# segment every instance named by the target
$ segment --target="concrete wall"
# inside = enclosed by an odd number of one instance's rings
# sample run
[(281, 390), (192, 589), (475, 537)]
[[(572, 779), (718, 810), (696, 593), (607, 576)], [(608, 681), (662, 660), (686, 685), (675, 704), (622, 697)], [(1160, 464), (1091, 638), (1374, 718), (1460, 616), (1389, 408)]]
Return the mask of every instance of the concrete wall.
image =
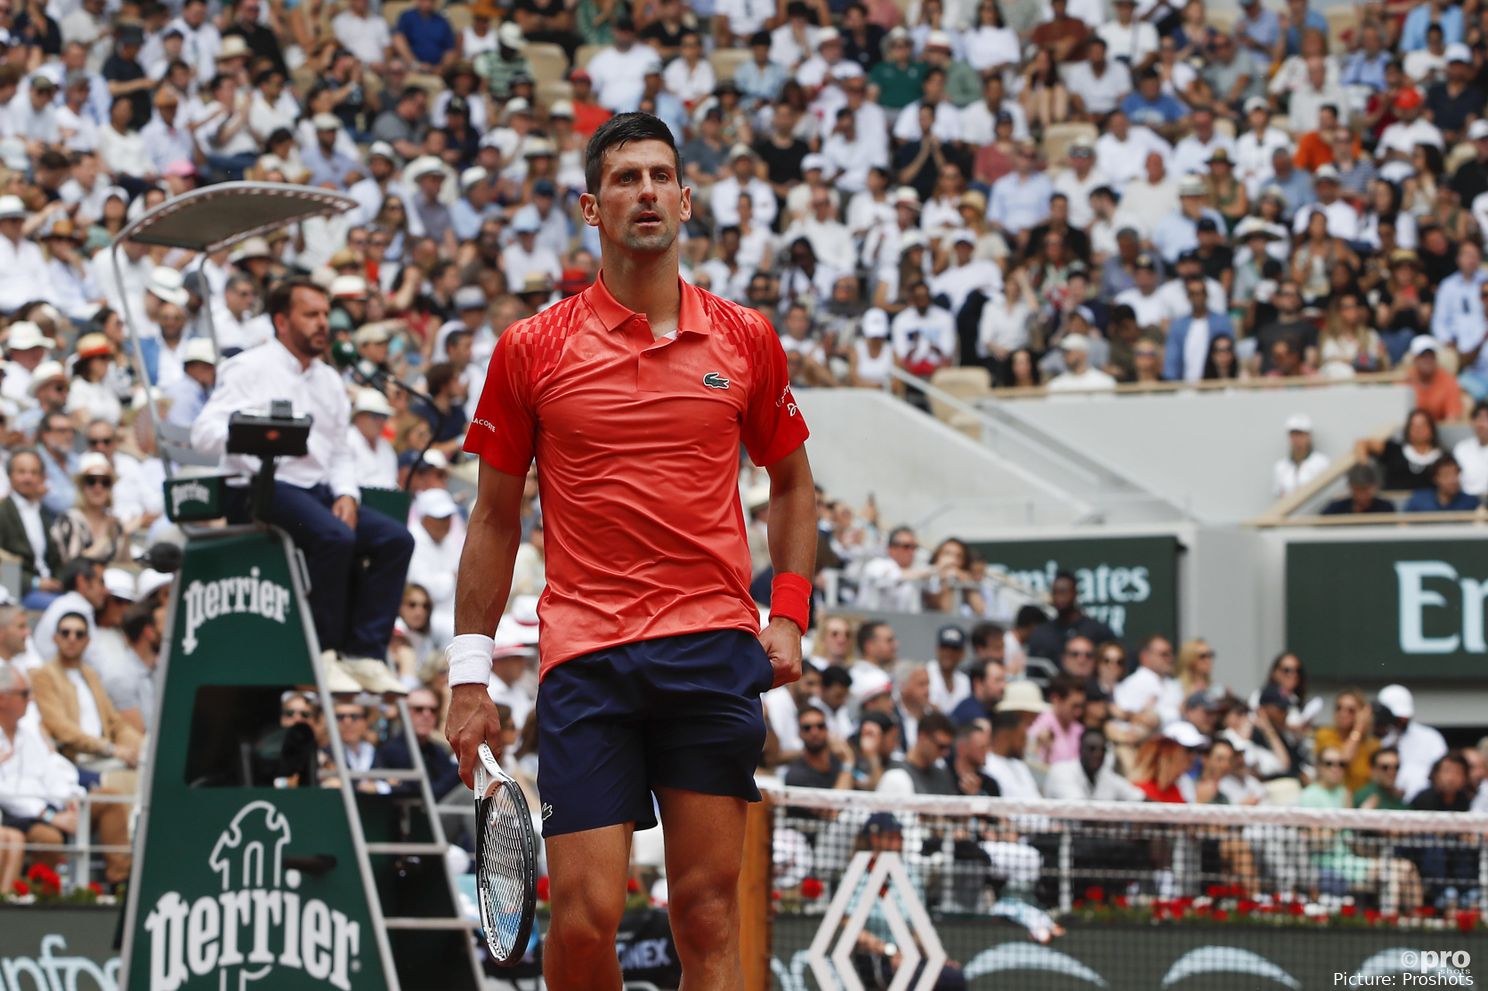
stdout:
[(817, 480), (830, 495), (860, 507), (871, 492), (879, 505), (881, 521), (889, 526), (905, 523), (920, 526), (922, 540), (989, 527), (1035, 523), (1070, 524), (1089, 509), (1086, 503), (896, 398), (870, 390), (801, 390), (796, 397), (812, 433), (807, 448)]
[(1272, 465), (1288, 451), (1284, 422), (1295, 413), (1307, 413), (1315, 424), (1315, 446), (1330, 457), (1345, 454), (1359, 437), (1389, 425), (1402, 423), (1414, 393), (1406, 386), (1337, 386), (1312, 388), (1079, 397), (995, 402), (1001, 411), (1070, 444), (1138, 484), (1170, 500), (1202, 523), (1231, 524), (1261, 515), (1274, 501), (1271, 489)]

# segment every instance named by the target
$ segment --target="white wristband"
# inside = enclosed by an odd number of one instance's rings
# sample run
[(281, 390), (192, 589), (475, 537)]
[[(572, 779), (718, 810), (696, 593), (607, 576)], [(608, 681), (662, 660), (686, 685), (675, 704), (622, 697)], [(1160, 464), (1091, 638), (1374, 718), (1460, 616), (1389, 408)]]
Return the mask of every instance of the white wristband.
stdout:
[(480, 634), (463, 634), (455, 636), (444, 651), (448, 665), (448, 682), (451, 687), (464, 684), (487, 684), (490, 678), (495, 645), (492, 637)]

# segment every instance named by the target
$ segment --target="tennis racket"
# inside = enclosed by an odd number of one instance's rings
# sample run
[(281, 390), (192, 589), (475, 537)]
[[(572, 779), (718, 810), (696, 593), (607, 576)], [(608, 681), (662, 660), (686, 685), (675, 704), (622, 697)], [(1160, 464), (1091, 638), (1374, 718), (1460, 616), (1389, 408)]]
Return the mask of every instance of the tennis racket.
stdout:
[(512, 966), (524, 959), (531, 935), (536, 907), (537, 843), (528, 805), (519, 785), (501, 769), (489, 745), (481, 743), (475, 772), (477, 889), (482, 926), (488, 948), (498, 966)]

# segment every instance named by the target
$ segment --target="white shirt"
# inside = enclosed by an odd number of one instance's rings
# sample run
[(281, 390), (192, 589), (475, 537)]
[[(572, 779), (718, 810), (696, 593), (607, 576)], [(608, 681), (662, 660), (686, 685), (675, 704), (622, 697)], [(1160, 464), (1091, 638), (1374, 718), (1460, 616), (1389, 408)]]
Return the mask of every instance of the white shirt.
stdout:
[(1176, 678), (1164, 678), (1149, 667), (1141, 666), (1117, 684), (1112, 698), (1117, 708), (1133, 713), (1139, 713), (1151, 709), (1156, 712), (1162, 725), (1178, 721), (1183, 698), (1181, 684)]
[(1067, 371), (1057, 376), (1049, 382), (1047, 387), (1050, 392), (1085, 392), (1114, 390), (1116, 382), (1112, 376), (1093, 367), (1087, 367), (1082, 373), (1075, 373)]
[(494, 703), (510, 706), (513, 727), (520, 731), (535, 706), (535, 700), (520, 680), (514, 684), (508, 684), (493, 673), (488, 684), (488, 694)]
[(1149, 294), (1143, 294), (1139, 288), (1134, 286), (1117, 294), (1114, 301), (1117, 306), (1126, 305), (1133, 308), (1139, 327), (1160, 327), (1169, 316), (1160, 288)]
[(78, 705), (78, 726), (82, 733), (92, 737), (103, 737), (104, 730), (100, 711), (90, 686), (84, 678), (80, 668), (65, 668), (65, 673), (76, 693)]
[(729, 29), (734, 35), (746, 37), (763, 29), (768, 20), (775, 16), (777, 7), (774, 0), (717, 0), (715, 7), (715, 16), (725, 18), (728, 22)]
[(94, 608), (90, 602), (75, 590), (64, 593), (50, 603), (36, 623), (33, 629), (33, 641), (44, 658), (49, 660), (56, 655), (55, 636), (56, 628), (62, 616), (75, 612), (86, 618), (90, 632), (90, 638), (95, 628), (94, 621)]
[(1152, 24), (1134, 19), (1131, 24), (1124, 25), (1114, 20), (1100, 24), (1096, 32), (1107, 44), (1109, 59), (1113, 61), (1124, 58), (1134, 65), (1143, 61), (1148, 55), (1157, 51), (1159, 44), (1156, 28)]
[(352, 408), (339, 374), (327, 362), (314, 359), (306, 369), (277, 339), (239, 354), (219, 365), (217, 386), (191, 431), (192, 446), (200, 451), (222, 455), (224, 469), (237, 474), (251, 474), (258, 470), (259, 458), (225, 454), (229, 415), (238, 410), (267, 409), (270, 400), (289, 399), (296, 414), (310, 414), (313, 418), (306, 456), (279, 459), (276, 480), (305, 489), (327, 483), (335, 497), (347, 495), (360, 499), (354, 459), (345, 436)]
[(615, 113), (637, 110), (644, 90), (644, 73), (649, 66), (660, 61), (653, 49), (644, 44), (634, 43), (625, 53), (613, 46), (605, 48), (593, 56), (587, 67), (594, 84), (596, 102)]
[(706, 58), (700, 58), (696, 66), (689, 67), (685, 59), (678, 57), (668, 64), (663, 73), (664, 87), (685, 103), (690, 104), (712, 94), (716, 84), (715, 74), (711, 64)]
[(1196, 382), (1202, 379), (1210, 342), (1210, 328), (1207, 316), (1192, 319), (1184, 342), (1183, 361), (1183, 381)]
[(1114, 767), (1114, 755), (1109, 754), (1092, 784), (1079, 759), (1061, 761), (1051, 764), (1046, 774), (1044, 788), (1046, 797), (1058, 800), (1128, 801), (1144, 801), (1145, 795), (1139, 788), (1117, 773)]
[(1133, 85), (1129, 70), (1123, 63), (1108, 59), (1104, 71), (1097, 77), (1087, 60), (1075, 63), (1066, 68), (1065, 81), (1070, 94), (1079, 96), (1086, 110), (1093, 114), (1107, 114), (1116, 109), (1122, 99), (1132, 91)]
[(1118, 140), (1114, 133), (1107, 132), (1096, 141), (1096, 163), (1098, 168), (1111, 179), (1118, 191), (1123, 190), (1127, 183), (1145, 174), (1145, 164), (1148, 153), (1156, 151), (1168, 164), (1171, 154), (1171, 146), (1153, 131), (1143, 125), (1131, 125), (1125, 141)]
[(891, 324), (891, 339), (895, 353), (901, 360), (912, 363), (931, 360), (935, 352), (946, 362), (955, 358), (957, 339), (954, 317), (943, 308), (931, 305), (924, 314), (918, 313), (914, 307), (908, 307), (895, 316)]
[(765, 693), (762, 697), (766, 717), (772, 730), (776, 735), (781, 751), (785, 753), (800, 751), (802, 747), (798, 724), (799, 709), (787, 686), (781, 686)]
[(1314, 449), (1299, 465), (1290, 456), (1284, 457), (1276, 462), (1273, 468), (1273, 493), (1278, 499), (1304, 486), (1327, 469), (1331, 459)]
[(1008, 758), (989, 752), (985, 759), (983, 771), (997, 782), (1002, 797), (1013, 799), (1037, 799), (1043, 797), (1032, 773), (1025, 761), (1015, 758)]
[(39, 247), (27, 239), (14, 244), (8, 238), (0, 237), (0, 311), (10, 312), (33, 300), (40, 298), (51, 301), (50, 280), (45, 259)]
[(885, 556), (871, 560), (865, 564), (859, 583), (856, 604), (860, 609), (875, 609), (919, 613), (922, 608), (921, 584), (915, 579), (905, 579), (905, 570), (889, 557)]
[(423, 585), (430, 595), (435, 610), (452, 606), (454, 600), (455, 578), (463, 543), (453, 528), (442, 542), (436, 542), (421, 523), (409, 527), (415, 544), (408, 570), (408, 583)]
[(365, 486), (394, 489), (398, 487), (397, 476), (397, 454), (385, 437), (378, 437), (375, 446), (369, 444), (359, 430), (352, 426), (348, 430), (347, 441), (354, 455), (357, 476)]
[(1012, 119), (1012, 138), (1017, 141), (1029, 140), (1026, 112), (1015, 100), (1004, 100), (998, 108), (989, 108), (983, 100), (968, 105), (961, 110), (961, 125), (962, 139), (970, 144), (977, 145), (991, 144), (995, 138), (996, 114), (1006, 112)]
[(1277, 128), (1268, 125), (1263, 134), (1257, 136), (1254, 131), (1247, 131), (1236, 140), (1234, 149), (1235, 169), (1236, 177), (1246, 184), (1248, 193), (1254, 197), (1258, 191), (1257, 184), (1260, 178), (1271, 173), (1273, 152), (1278, 148), (1290, 148), (1290, 140), (1286, 134)]
[(1480, 444), (1475, 434), (1460, 441), (1453, 448), (1453, 456), (1461, 468), (1461, 487), (1465, 493), (1475, 496), (1482, 496), (1488, 493), (1488, 445)]
[[(0, 728), (0, 808), (11, 815), (23, 818), (38, 818), (49, 805), (60, 807), (84, 793), (78, 783), (77, 768), (49, 746), (38, 729), (23, 719), (18, 726), (13, 740)], [(22, 795), (39, 797), (14, 797)]]
[(1402, 790), (1404, 802), (1408, 803), (1419, 793), (1428, 787), (1431, 767), (1449, 751), (1443, 737), (1436, 729), (1417, 722), (1413, 719), (1407, 726), (1404, 734), (1389, 733), (1382, 741), (1383, 746), (1396, 746), (1400, 755), (1400, 767), (1397, 777), (1397, 786)]
[[(331, 21), (332, 32), (338, 42), (364, 64), (380, 64), (385, 60), (387, 51), (391, 44), (390, 32), (386, 20), (370, 11), (366, 17), (360, 17), (348, 9), (337, 15)], [(473, 57), (473, 53), (467, 52), (466, 57)]]
[(27, 537), (34, 553), (34, 568), (41, 577), (52, 577), (45, 561), (46, 535), (40, 511), (40, 501), (33, 502), (13, 492), (12, 500), (17, 510)]
[(969, 677), (962, 671), (957, 670), (953, 671), (951, 687), (947, 688), (939, 663), (932, 661), (925, 666), (929, 676), (929, 702), (931, 706), (945, 713), (950, 713), (961, 701), (972, 696), (972, 688)]
[(1349, 204), (1340, 198), (1329, 204), (1325, 204), (1319, 201), (1307, 205), (1296, 211), (1293, 224), (1293, 233), (1300, 235), (1304, 233), (1314, 212), (1322, 212), (1327, 220), (1327, 230), (1329, 235), (1347, 241), (1357, 240), (1359, 231), (1359, 219), (1357, 211)]
[(1172, 162), (1175, 171), (1180, 175), (1193, 173), (1202, 175), (1208, 173), (1210, 157), (1215, 150), (1222, 148), (1228, 153), (1233, 161), (1236, 154), (1235, 143), (1232, 138), (1216, 130), (1212, 132), (1211, 137), (1207, 142), (1200, 140), (1196, 134), (1190, 134), (1179, 141), (1175, 147)]
[(979, 290), (989, 299), (1001, 295), (1003, 290), (1003, 277), (1001, 269), (993, 261), (973, 258), (967, 265), (952, 265), (931, 280), (932, 293), (938, 295), (942, 293), (947, 295), (952, 313), (959, 313), (969, 294), (974, 290)]
[(1083, 180), (1072, 168), (1061, 170), (1053, 176), (1052, 181), (1054, 190), (1064, 194), (1068, 199), (1069, 221), (1071, 226), (1087, 231), (1095, 217), (1090, 201), (1090, 193), (1098, 187), (1110, 185), (1110, 181), (1098, 167), (1092, 167)]

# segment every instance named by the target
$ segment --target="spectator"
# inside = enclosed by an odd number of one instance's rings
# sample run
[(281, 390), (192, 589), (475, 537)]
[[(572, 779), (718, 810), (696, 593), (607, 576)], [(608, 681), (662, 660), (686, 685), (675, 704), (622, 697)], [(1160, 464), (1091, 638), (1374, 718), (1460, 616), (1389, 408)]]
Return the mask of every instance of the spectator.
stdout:
[(1293, 652), (1285, 651), (1275, 658), (1268, 672), (1266, 683), (1261, 690), (1253, 693), (1249, 701), (1252, 706), (1259, 705), (1260, 696), (1266, 687), (1276, 687), (1286, 703), (1285, 721), (1288, 727), (1298, 730), (1310, 730), (1310, 725), (1322, 708), (1323, 700), (1319, 697), (1308, 700), (1308, 682), (1306, 670), (1300, 658)]
[[(859, 583), (856, 604), (862, 610), (882, 609), (904, 612), (920, 612), (922, 583), (932, 574), (928, 567), (914, 564), (919, 545), (912, 528), (901, 526), (890, 531), (884, 556), (875, 558), (865, 564)], [(861, 627), (859, 632), (860, 650), (863, 635)]]
[(1409, 513), (1436, 512), (1472, 512), (1482, 505), (1482, 497), (1470, 495), (1462, 490), (1460, 466), (1452, 455), (1444, 453), (1432, 465), (1433, 488), (1417, 488), (1403, 506), (1403, 511)]
[[(439, 722), (440, 701), (433, 691), (420, 687), (409, 691), (406, 701), (412, 731), (435, 800), (439, 801), (460, 786), (458, 763), (450, 752), (434, 735)], [(404, 734), (393, 734), (377, 748), (375, 767), (393, 769), (406, 769), (414, 767)], [(408, 793), (417, 789), (418, 782), (405, 781), (392, 784), (392, 793)]]
[(971, 679), (972, 697), (964, 700), (951, 712), (952, 719), (959, 726), (964, 726), (976, 720), (991, 720), (1004, 697), (1007, 687), (1007, 673), (1002, 663), (989, 658)]
[(1089, 340), (1085, 335), (1072, 333), (1066, 335), (1060, 342), (1060, 351), (1067, 369), (1050, 381), (1047, 387), (1050, 392), (1076, 392), (1113, 391), (1116, 385), (1115, 379), (1107, 373), (1091, 365), (1089, 359), (1091, 349)]
[(1208, 288), (1202, 278), (1185, 279), (1184, 288), (1190, 312), (1173, 320), (1169, 328), (1164, 364), (1163, 377), (1171, 381), (1195, 382), (1204, 378), (1205, 369), (1212, 350), (1212, 344), (1222, 337), (1234, 342), (1235, 333), (1227, 313), (1210, 312)]
[(1128, 778), (1150, 801), (1171, 804), (1192, 803), (1195, 799), (1193, 780), (1186, 774), (1194, 760), (1194, 751), (1206, 742), (1192, 727), (1185, 723), (1177, 723), (1145, 742), (1139, 751)]
[(852, 676), (845, 667), (827, 667), (822, 673), (821, 704), (828, 716), (829, 730), (832, 736), (844, 740), (853, 735), (854, 727), (848, 702), (853, 682)]
[(789, 763), (796, 760), (802, 750), (802, 740), (798, 731), (801, 716), (812, 711), (825, 720), (825, 713), (818, 701), (822, 686), (822, 674), (812, 663), (804, 663), (801, 678), (793, 682), (773, 689), (762, 696), (767, 724), (770, 734), (766, 742), (766, 764), (772, 766)]
[(1378, 747), (1371, 756), (1368, 781), (1354, 792), (1353, 803), (1354, 808), (1400, 811), (1408, 808), (1396, 783), (1400, 764), (1399, 752), (1393, 747)]
[(62, 570), (61, 556), (50, 534), (57, 515), (41, 501), (46, 489), (43, 461), (34, 450), (21, 449), (12, 452), (7, 469), (10, 492), (0, 503), (0, 549), (20, 559), (24, 606), (31, 609), (45, 608), (63, 589), (58, 577)]
[[(348, 771), (361, 772), (372, 770), (377, 761), (377, 750), (369, 735), (369, 704), (373, 696), (357, 696), (353, 698), (342, 697), (336, 700), (334, 711), (335, 728), (340, 740)], [(355, 791), (371, 794), (386, 794), (391, 790), (389, 783), (367, 779), (356, 779), (353, 787)], [(337, 782), (327, 779), (321, 783), (327, 787), (337, 786)]]
[(1083, 728), (1082, 718), (1085, 701), (1085, 679), (1063, 674), (1050, 681), (1047, 691), (1048, 708), (1036, 717), (1028, 731), (1032, 739), (1031, 757), (1047, 768), (1057, 762), (1078, 759)]
[(1036, 779), (1023, 758), (1027, 748), (1028, 728), (1037, 716), (1048, 708), (1036, 686), (1027, 681), (1010, 684), (1005, 696), (992, 717), (992, 741), (983, 770), (997, 782), (1002, 797), (1016, 799), (1034, 799), (1042, 797)]
[(1313, 425), (1310, 417), (1304, 414), (1297, 414), (1288, 418), (1286, 425), (1289, 443), (1288, 456), (1278, 461), (1274, 466), (1272, 491), (1275, 498), (1283, 498), (1306, 486), (1328, 468), (1331, 460), (1313, 448)]
[(1305, 808), (1328, 809), (1350, 808), (1352, 792), (1345, 779), (1345, 771), (1349, 763), (1336, 747), (1328, 747), (1320, 750), (1316, 763), (1319, 769), (1319, 778), (1306, 786), (1299, 795), (1298, 806)]
[(1320, 728), (1315, 733), (1314, 751), (1321, 753), (1326, 749), (1336, 750), (1345, 765), (1343, 779), (1351, 795), (1356, 793), (1369, 781), (1375, 752), (1381, 747), (1379, 741), (1373, 734), (1373, 710), (1361, 690), (1350, 688), (1340, 692), (1335, 696), (1334, 725)]
[(109, 458), (91, 451), (79, 460), (77, 477), (78, 504), (56, 518), (51, 527), (51, 538), (64, 565), (78, 557), (105, 563), (128, 560), (130, 556), (129, 535), (125, 526), (112, 511), (113, 489), (117, 478)]
[(1430, 784), (1429, 777), (1434, 766), (1447, 752), (1445, 740), (1437, 730), (1416, 720), (1413, 694), (1404, 686), (1392, 683), (1379, 690), (1375, 701), (1390, 717), (1389, 722), (1382, 722), (1379, 728), (1382, 748), (1392, 748), (1398, 752), (1399, 768), (1396, 780), (1405, 802), (1409, 803)]
[(904, 760), (892, 762), (879, 780), (876, 790), (884, 794), (897, 795), (921, 794), (954, 796), (960, 794), (956, 777), (946, 763), (946, 759), (951, 753), (955, 735), (955, 726), (948, 717), (938, 712), (930, 712), (921, 720), (915, 741)]
[(1028, 656), (1052, 659), (1062, 656), (1065, 642), (1073, 636), (1085, 636), (1094, 643), (1104, 643), (1118, 638), (1104, 623), (1083, 612), (1077, 597), (1078, 586), (1074, 574), (1067, 571), (1058, 571), (1050, 587), (1050, 603), (1055, 611), (1055, 616), (1035, 629), (1026, 642)]
[(1322, 515), (1393, 513), (1397, 510), (1394, 504), (1378, 496), (1379, 484), (1379, 474), (1371, 463), (1354, 464), (1347, 473), (1346, 480), (1350, 495), (1329, 502), (1322, 510)]
[(998, 797), (1000, 792), (997, 782), (983, 771), (990, 747), (991, 737), (990, 724), (985, 720), (978, 719), (957, 728), (955, 736), (954, 755), (951, 770), (957, 784), (958, 794), (969, 796)]
[(1057, 800), (1119, 801), (1143, 801), (1146, 795), (1117, 771), (1115, 764), (1115, 755), (1109, 751), (1106, 737), (1099, 728), (1084, 728), (1079, 739), (1079, 752), (1076, 758), (1052, 763), (1049, 767), (1044, 786), (1045, 797)]
[(1356, 457), (1362, 462), (1372, 458), (1378, 459), (1386, 490), (1412, 490), (1430, 487), (1432, 466), (1443, 454), (1439, 440), (1436, 422), (1427, 411), (1417, 408), (1408, 415), (1400, 440), (1392, 438), (1386, 440), (1364, 439), (1356, 443)]
[(1177, 721), (1183, 698), (1178, 680), (1172, 676), (1174, 657), (1171, 642), (1161, 636), (1150, 636), (1142, 645), (1138, 654), (1138, 667), (1117, 685), (1114, 697), (1114, 705), (1150, 730)]
[(413, 7), (404, 11), (398, 19), (392, 38), (393, 46), (398, 55), (415, 67), (415, 71), (432, 74), (440, 73), (456, 56), (457, 39), (448, 20), (437, 9), (436, 0), (415, 0)]
[(965, 700), (973, 696), (969, 676), (960, 669), (965, 656), (966, 636), (959, 626), (947, 625), (941, 627), (937, 635), (935, 660), (925, 668), (929, 674), (929, 703), (939, 711), (951, 713)]
[(783, 770), (782, 779), (787, 786), (850, 790), (854, 787), (852, 770), (841, 753), (834, 752), (834, 746), (840, 747), (849, 758), (851, 753), (841, 741), (834, 743), (829, 733), (829, 724), (825, 715), (813, 707), (800, 709), (797, 719), (797, 732), (800, 742), (799, 755)]
[(118, 663), (99, 669), (99, 675), (108, 696), (123, 721), (143, 735), (149, 733), (153, 725), (156, 695), (155, 671), (162, 639), (153, 610), (146, 606), (131, 606), (123, 615), (120, 632), (128, 648)]
[(78, 558), (69, 563), (59, 571), (60, 594), (52, 599), (37, 621), (33, 638), (48, 659), (56, 652), (53, 642), (58, 622), (61, 616), (72, 611), (84, 616), (90, 627), (90, 635), (96, 611), (106, 603), (108, 594), (100, 563), (86, 558)]
[(1488, 401), (1480, 401), (1474, 404), (1470, 421), (1473, 433), (1453, 446), (1452, 455), (1461, 470), (1461, 490), (1468, 495), (1480, 498), (1488, 493)]
[(60, 753), (83, 769), (96, 772), (137, 766), (141, 755), (142, 734), (122, 720), (110, 701), (95, 670), (82, 660), (91, 638), (89, 618), (71, 611), (59, 619), (53, 640), (57, 651), (55, 658), (33, 673), (32, 682), (44, 729), (57, 744)]
[[(1216, 652), (1212, 645), (1202, 638), (1193, 638), (1183, 642), (1179, 648), (1176, 675), (1185, 698), (1201, 693), (1217, 700), (1225, 695), (1225, 689), (1215, 682), (1213, 674)], [(1102, 660), (1106, 653), (1103, 647)]]

